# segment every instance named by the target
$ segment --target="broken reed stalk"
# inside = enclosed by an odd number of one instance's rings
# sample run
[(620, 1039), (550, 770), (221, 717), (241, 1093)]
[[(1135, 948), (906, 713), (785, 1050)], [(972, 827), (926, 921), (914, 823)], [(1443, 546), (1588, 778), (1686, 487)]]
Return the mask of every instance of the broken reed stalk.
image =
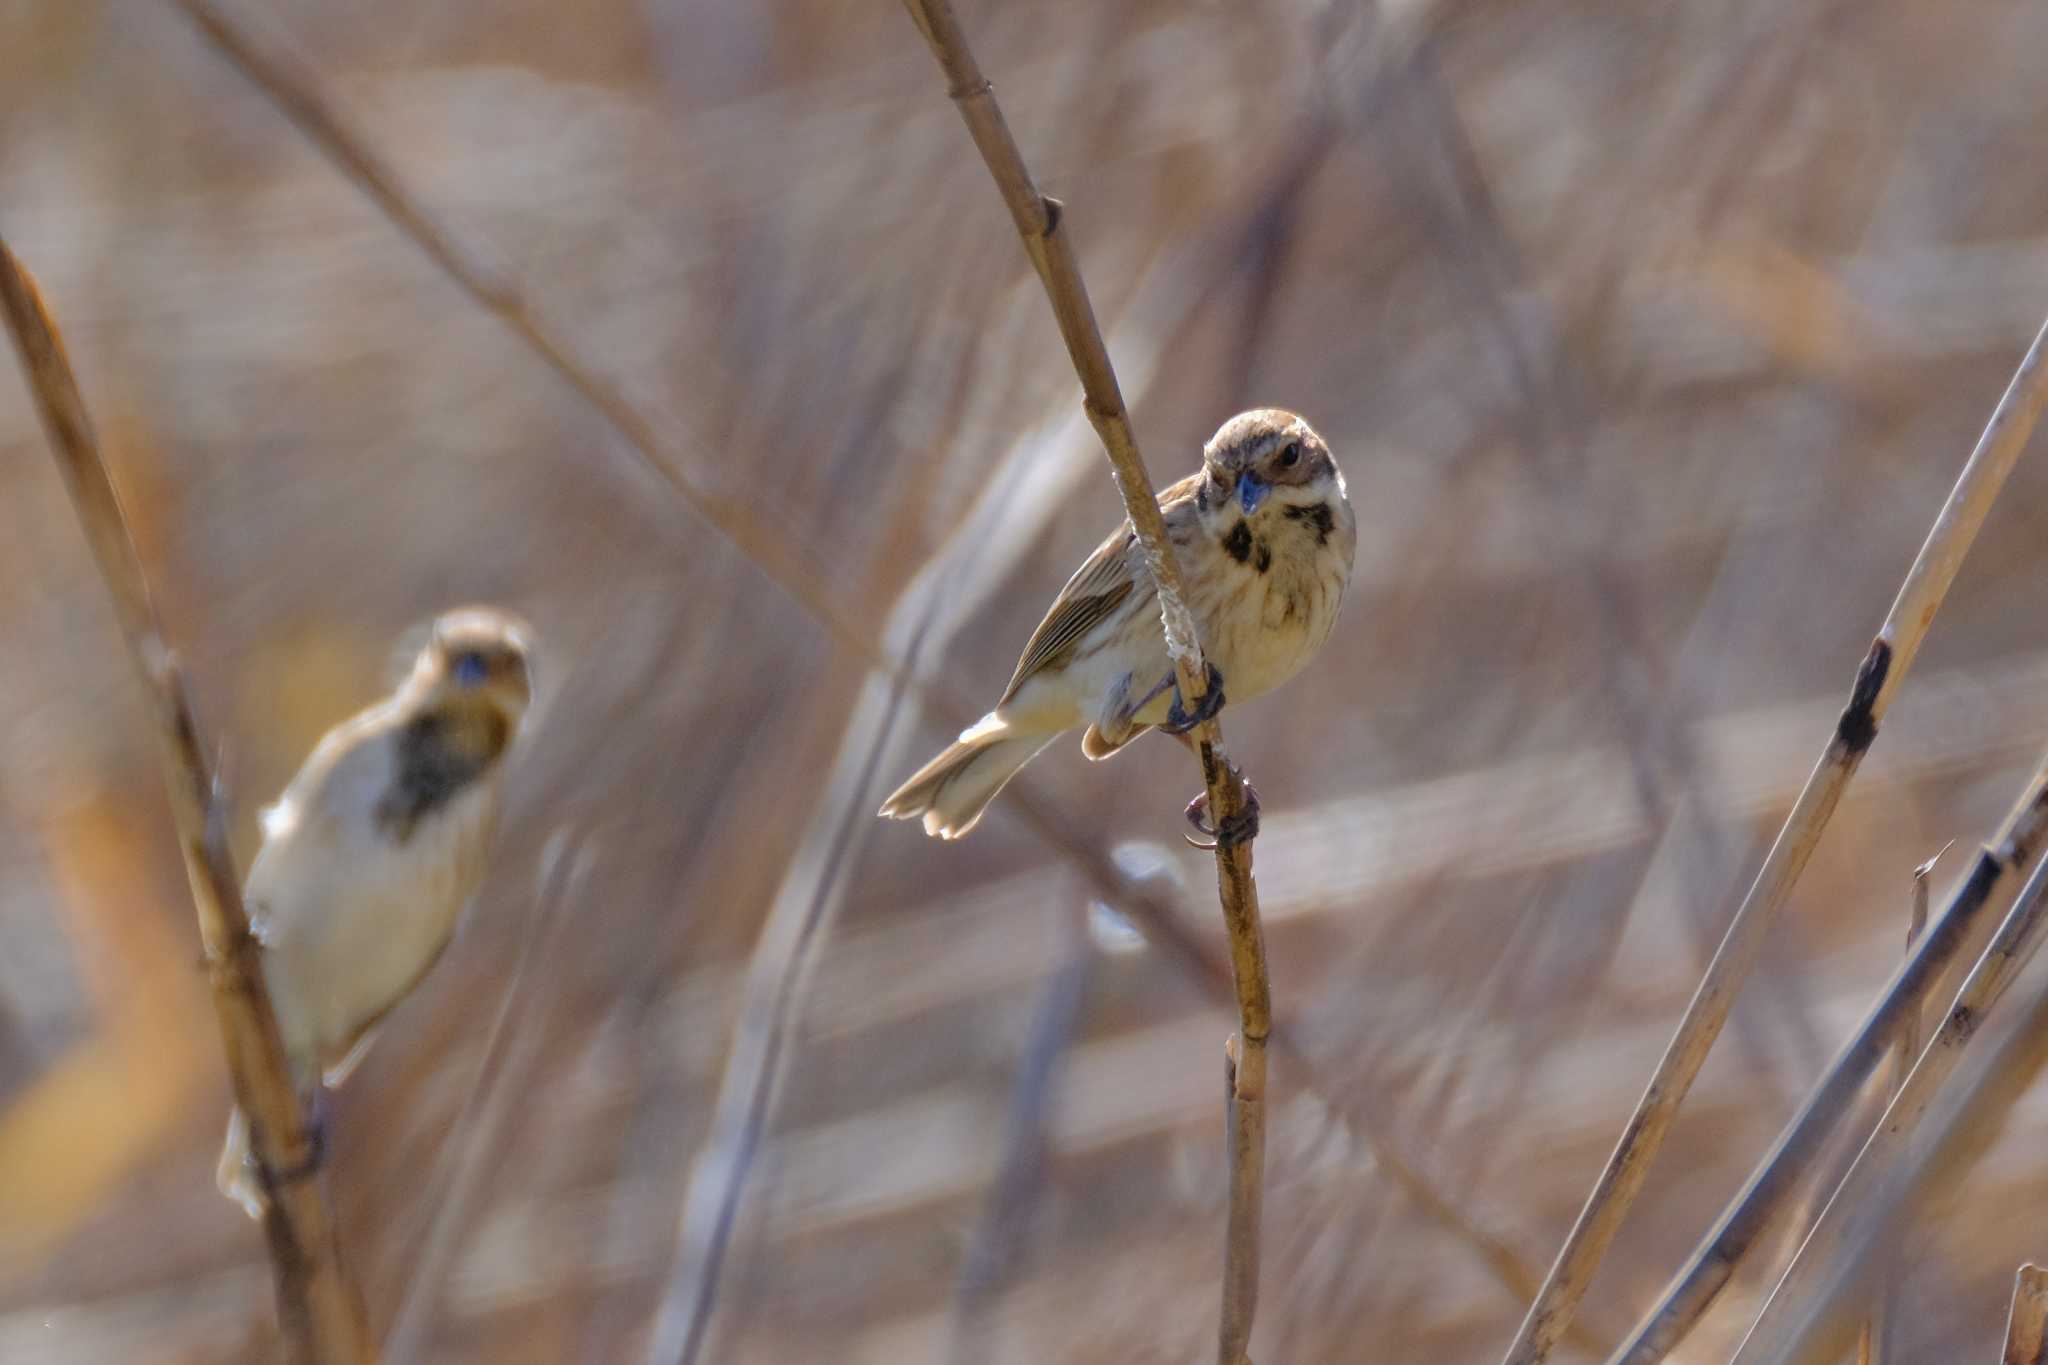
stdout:
[(2002, 1356), (2000, 1365), (2048, 1365), (2048, 1271), (2037, 1265), (2029, 1263), (2021, 1266), (2016, 1275)]
[[(343, 118), (312, 72), (280, 44), (259, 40), (207, 0), (168, 0), (187, 14), (224, 59), (249, 80), (475, 303), (501, 320), (528, 349), (611, 425), (646, 468), (849, 652), (915, 696), (948, 725), (963, 727), (977, 715), (944, 689), (916, 676), (838, 607), (819, 572), (783, 550), (784, 536), (768, 533), (740, 501), (714, 498), (692, 481), (656, 435), (656, 427), (534, 307), (513, 271), (473, 254), (420, 203), (382, 156)], [(1320, 1081), (1312, 1060), (1283, 1042), (1276, 1045), (1302, 1079), (1367, 1140), (1380, 1169), (1449, 1235), (1474, 1252), (1500, 1284), (1520, 1299), (1534, 1294), (1536, 1274), (1504, 1240), (1480, 1227), (1437, 1187), (1351, 1097)], [(1223, 980), (1204, 951), (1191, 951), (1171, 908), (1117, 873), (1092, 840), (1025, 789), (1012, 798), (1013, 807), (1035, 833), (1144, 927), (1150, 940), (1205, 992)], [(1589, 1346), (1591, 1335), (1573, 1332), (1577, 1344)]]
[[(952, 98), (993, 178), (1047, 295), (1084, 392), (1084, 410), (1106, 448), (1127, 513), (1156, 584), (1164, 632), (1185, 706), (1198, 707), (1207, 689), (1200, 639), (1182, 593), (1181, 576), (1076, 259), (1062, 227), (1063, 206), (1038, 191), (987, 80), (978, 67), (949, 0), (905, 0), (905, 7), (932, 49)], [(1219, 1347), (1221, 1365), (1246, 1362), (1258, 1286), (1258, 1239), (1264, 1163), (1266, 1063), (1271, 1007), (1261, 923), (1253, 880), (1251, 843), (1218, 839), (1215, 846), (1219, 894), (1229, 938), (1239, 1015), (1238, 1033), (1226, 1046), (1228, 1089), (1226, 1123), (1230, 1192)], [(1224, 752), (1220, 726), (1213, 717), (1195, 731), (1212, 822), (1219, 830), (1242, 815), (1246, 805), (1244, 783)]]
[(252, 1145), (270, 1198), (263, 1226), (271, 1257), (281, 1328), (294, 1358), (306, 1365), (362, 1365), (375, 1359), (359, 1296), (341, 1263), (333, 1221), (315, 1180), (273, 1181), (268, 1173), (304, 1167), (314, 1155), (301, 1116), (227, 843), (225, 802), (191, 705), (184, 675), (165, 639), (128, 526), (59, 334), (31, 275), (0, 241), (0, 302), (58, 465), (110, 596), (132, 661), (152, 701), (168, 794), (197, 916), (235, 1100), (250, 1120)]
[[(1954, 1002), (1802, 1244), (1747, 1335), (1738, 1360), (1784, 1359), (1826, 1314), (1815, 1284), (1844, 1247), (1862, 1244), (1874, 1230), (1871, 1214), (1881, 1217), (1894, 1203), (1882, 1195), (1919, 1123), (1985, 1018), (2039, 946), (2048, 924), (2048, 861), (2037, 866), (1958, 992)], [(2048, 797), (2041, 797), (2041, 807), (2048, 811)]]
[[(1860, 1330), (1857, 1357), (1858, 1365), (1879, 1365), (1895, 1356), (1891, 1302), (1896, 1286), (1898, 1265), (1896, 1256), (1888, 1256), (1882, 1273), (1877, 1277), (1874, 1298)], [(1904, 947), (1909, 955), (1929, 917), (1929, 879), (1939, 861), (1954, 841), (1912, 870), (1909, 921)], [(1895, 1098), (1910, 1071), (1921, 1046), (1920, 1011), (1915, 1010), (1903, 1024), (1888, 1063), (1890, 1098)]]
[(1848, 705), (1730, 924), (1655, 1071), (1504, 1358), (1504, 1365), (1540, 1365), (1564, 1334), (1642, 1185), (1684, 1098), (1717, 1039), (1741, 987), (1758, 961), (1773, 916), (1787, 900), (1914, 660), (1949, 587), (2048, 401), (2048, 324), (2044, 324), (2028, 349), (1925, 540), (1857, 674)]
[[(1953, 892), (1939, 918), (1931, 924), (1735, 1199), (1728, 1205), (1658, 1301), (1610, 1360), (1610, 1365), (1650, 1365), (1665, 1358), (1704, 1314), (1759, 1236), (1784, 1209), (1819, 1156), (1834, 1125), (1852, 1108), (1860, 1091), (1908, 1024), (1916, 1026), (1926, 999), (1962, 951), (1975, 938), (1997, 892), (2034, 862), (2048, 836), (2048, 758), (2044, 758), (2012, 812)], [(1958, 1046), (1974, 1027), (1975, 1015), (1946, 1021), (1908, 1078), (1871, 1141), (1876, 1143), (1899, 1115), (1923, 1112), (1934, 1083), (1948, 1072), (1944, 1062), (1928, 1066), (1927, 1057)], [(1992, 951), (2022, 929), (2015, 909), (1970, 977), (1963, 999), (1975, 1001), (1971, 989), (2003, 991)], [(1828, 1211), (1842, 1212), (1842, 1194), (1868, 1165), (1868, 1144), (1815, 1227), (1828, 1224)], [(2036, 892), (2038, 872), (2021, 899)]]
[[(1876, 1193), (1879, 1205), (1858, 1212), (1870, 1234), (1865, 1243), (1844, 1247), (1812, 1300), (1818, 1309), (1792, 1353), (1779, 1353), (1776, 1359), (1806, 1365), (1836, 1365), (1854, 1346), (1856, 1322), (1865, 1307), (1873, 1258), (1895, 1241), (1907, 1218), (1925, 1217), (1955, 1190), (1970, 1166), (1984, 1159), (2041, 1073), (2048, 1068), (2048, 979), (2036, 968), (2025, 976), (2023, 998), (1987, 1021), (1903, 1155), (1902, 1164)], [(1672, 1353), (1674, 1359), (1699, 1359), (1696, 1343), (1688, 1342)], [(1739, 1347), (1721, 1349), (1715, 1361), (1730, 1361)]]

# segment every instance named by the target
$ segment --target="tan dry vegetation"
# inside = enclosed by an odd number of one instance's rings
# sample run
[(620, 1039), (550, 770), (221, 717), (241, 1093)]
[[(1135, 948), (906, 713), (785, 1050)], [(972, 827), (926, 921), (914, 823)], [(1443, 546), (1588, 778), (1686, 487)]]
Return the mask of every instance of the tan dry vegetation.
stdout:
[[(2024, 1), (1658, 7), (1469, 2), (1401, 7), (1376, 37), (1351, 6), (967, 5), (978, 50), (1043, 187), (1061, 199), (1155, 477), (1175, 477), (1223, 415), (1256, 400), (1308, 413), (1344, 460), (1362, 523), (1359, 575), (1331, 650), (1282, 696), (1225, 717), (1268, 812), (1258, 858), (1284, 1055), (1274, 1059), (1260, 1361), (1495, 1360), (1521, 1313), (1472, 1233), (1541, 1274), (1822, 741), (1898, 580), (2048, 301), (2041, 52), (2048, 13)], [(227, 741), (245, 862), (255, 815), (322, 727), (381, 688), (390, 641), (438, 606), (486, 597), (535, 620), (546, 692), (494, 875), (429, 992), (407, 1005), (335, 1108), (333, 1198), (374, 1322), (433, 1360), (634, 1360), (661, 1295), (759, 924), (825, 860), (835, 912), (800, 1016), (714, 1326), (717, 1360), (1202, 1360), (1212, 1352), (1223, 1180), (1216, 1051), (1232, 1019), (1161, 951), (1097, 952), (1044, 1109), (1045, 1164), (984, 1303), (962, 1315), (955, 1289), (1004, 1161), (1015, 1079), (1095, 890), (1008, 802), (959, 846), (868, 819), (876, 799), (947, 727), (899, 717), (863, 789), (888, 690), (644, 467), (618, 432), (422, 254), (167, 4), (15, 4), (0, 51), (0, 223), (60, 315), (209, 731)], [(520, 282), (563, 340), (644, 415), (689, 481), (776, 531), (847, 620), (970, 703), (994, 695), (1046, 599), (1117, 514), (1042, 297), (913, 29), (891, 5), (263, 6), (259, 7), (426, 207)], [(271, 1310), (260, 1240), (208, 1179), (225, 1095), (176, 849), (159, 807), (148, 717), (22, 387), (0, 386), (0, 1138), (0, 1361), (266, 1360)], [(1954, 836), (1966, 851), (1998, 822), (2048, 736), (2042, 458), (2015, 473), (1588, 1301), (1587, 1327), (1617, 1338), (1743, 1177), (1896, 962), (1910, 869)], [(1899, 1359), (1994, 1359), (2016, 1265), (2042, 1256), (2038, 1047), (1956, 1120), (1944, 1173), (1897, 1241)], [(1151, 742), (1101, 768), (1063, 746), (1019, 783), (1092, 847), (1155, 843), (1178, 872), (1181, 920), (1220, 947), (1206, 861), (1177, 843), (1191, 766)], [(1744, 1274), (1702, 1347), (1725, 1358), (1767, 1276)], [(1385, 1136), (1465, 1229), (1391, 1178), (1367, 1131)], [(544, 849), (585, 867), (537, 910)], [(2045, 987), (2038, 964), (2012, 990), (2032, 1016)]]

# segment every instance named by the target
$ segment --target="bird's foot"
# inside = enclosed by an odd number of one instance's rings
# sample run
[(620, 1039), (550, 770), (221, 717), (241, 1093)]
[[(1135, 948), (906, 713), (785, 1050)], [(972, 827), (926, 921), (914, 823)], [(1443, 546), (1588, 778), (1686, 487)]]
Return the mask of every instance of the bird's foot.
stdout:
[(1160, 728), (1167, 733), (1175, 735), (1187, 734), (1217, 715), (1225, 704), (1224, 677), (1212, 661), (1204, 660), (1204, 669), (1206, 684), (1205, 692), (1192, 714), (1184, 710), (1182, 696), (1177, 680), (1174, 684), (1174, 694), (1165, 723)]
[(1218, 825), (1211, 822), (1209, 814), (1209, 795), (1205, 791), (1189, 802), (1185, 810), (1185, 816), (1194, 829), (1210, 841), (1205, 843), (1189, 837), (1188, 843), (1206, 851), (1232, 848), (1248, 842), (1258, 835), (1260, 823), (1260, 801), (1255, 787), (1230, 764), (1229, 776), (1241, 785), (1244, 803), (1241, 809)]

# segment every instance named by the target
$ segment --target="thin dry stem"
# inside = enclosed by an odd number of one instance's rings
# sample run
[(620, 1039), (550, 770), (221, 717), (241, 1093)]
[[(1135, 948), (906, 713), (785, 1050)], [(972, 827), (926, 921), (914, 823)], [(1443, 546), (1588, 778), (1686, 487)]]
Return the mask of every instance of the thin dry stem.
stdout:
[[(1565, 1331), (1645, 1180), (1679, 1107), (1716, 1041), (1737, 995), (1760, 955), (1772, 918), (1788, 897), (1894, 699), (1960, 566), (2048, 400), (2048, 325), (2038, 332), (1934, 523), (1856, 677), (1849, 702), (1697, 988), (1688, 1008), (1505, 1357), (1505, 1365), (1540, 1365)], [(1725, 1280), (1725, 1272), (1698, 1306), (1703, 1309)]]
[[(2044, 759), (2016, 806), (1949, 899), (1941, 915), (1919, 941), (1742, 1190), (1728, 1206), (1663, 1295), (1612, 1359), (1612, 1365), (1649, 1365), (1664, 1358), (1693, 1327), (1767, 1226), (1783, 1211), (1821, 1151), (1828, 1136), (1906, 1027), (1917, 1024), (1926, 998), (1977, 933), (1997, 891), (2033, 864), (2048, 836), (2048, 759)], [(1900, 1115), (1922, 1113), (1947, 1065), (1926, 1058), (1954, 1048), (1974, 1030), (1977, 1015), (1967, 1012), (1963, 1019), (1948, 1018), (1893, 1102), (1871, 1143), (1878, 1143)], [(2010, 948), (2034, 931), (2016, 906), (1969, 978), (1963, 1000), (1995, 999), (2007, 980), (1993, 964), (2012, 956), (1993, 957), (2002, 942)], [(1845, 1208), (1841, 1193), (1873, 1169), (1867, 1144), (1808, 1239), (1808, 1246)], [(2021, 904), (2037, 892), (2038, 872), (2021, 896)]]
[[(1867, 1292), (1871, 1253), (1897, 1239), (1907, 1219), (1939, 1223), (1941, 1206), (1990, 1154), (1999, 1135), (2008, 1131), (2013, 1112), (2048, 1066), (2048, 983), (2035, 971), (2025, 1000), (1985, 1021), (1956, 1074), (1947, 1083), (1890, 1177), (1871, 1192), (1873, 1200), (1854, 1212), (1866, 1240), (1843, 1247), (1818, 1289), (1809, 1296), (1802, 1326), (1788, 1349), (1771, 1357), (1781, 1365), (1834, 1365), (1853, 1345), (1855, 1321)], [(1741, 1355), (1744, 1362), (1756, 1358), (1753, 1352)]]
[(465, 293), (507, 325), (546, 364), (621, 435), (643, 466), (831, 633), (837, 642), (893, 677), (903, 673), (900, 663), (882, 656), (871, 639), (838, 605), (822, 574), (793, 552), (791, 539), (779, 529), (766, 526), (742, 500), (712, 496), (687, 477), (672, 452), (666, 450), (652, 423), (570, 345), (526, 294), (514, 272), (475, 246), (465, 246), (407, 191), (400, 178), (328, 101), (316, 76), (284, 44), (262, 40), (206, 0), (172, 0), (231, 63), (267, 94), (296, 126), (344, 171)]
[[(1108, 453), (1126, 510), (1155, 580), (1166, 641), (1185, 703), (1194, 707), (1207, 694), (1200, 641), (1182, 591), (1180, 573), (1079, 268), (1062, 227), (1062, 206), (1038, 191), (948, 0), (905, 0), (906, 8), (928, 43), (947, 80), (948, 89), (1000, 192), (1046, 293), (1084, 392), (1084, 409)], [(1258, 1216), (1262, 1193), (1267, 1055), (1271, 1007), (1261, 923), (1252, 875), (1252, 843), (1218, 840), (1215, 851), (1221, 904), (1230, 942), (1240, 1027), (1228, 1050), (1229, 1100), (1225, 1117), (1230, 1167), (1230, 1195), (1219, 1347), (1222, 1365), (1246, 1362), (1258, 1287)], [(1246, 805), (1244, 781), (1224, 755), (1220, 725), (1212, 718), (1195, 731), (1211, 815), (1219, 829), (1242, 815)]]
[(1990, 1011), (1998, 1004), (2015, 976), (2037, 950), (2048, 927), (2048, 861), (2037, 866), (1973, 968), (1945, 1017), (1801, 1246), (1751, 1330), (1738, 1359), (1779, 1359), (1798, 1345), (1826, 1313), (1816, 1284), (1843, 1248), (1865, 1244), (1873, 1230), (1872, 1220), (1894, 1203), (1882, 1195), (1918, 1125)]
[(0, 300), (54, 454), (109, 593), (132, 661), (152, 699), (169, 798), (195, 906), (235, 1099), (250, 1121), (252, 1146), (270, 1198), (263, 1225), (271, 1256), (281, 1326), (295, 1358), (310, 1365), (362, 1365), (375, 1359), (358, 1294), (341, 1263), (333, 1221), (315, 1180), (274, 1181), (269, 1173), (304, 1168), (314, 1155), (305, 1130), (226, 841), (226, 813), (213, 766), (193, 712), (183, 674), (165, 639), (127, 524), (59, 334), (32, 277), (5, 244), (0, 241)]
[(2002, 1357), (2002, 1365), (2048, 1365), (2048, 1270), (2029, 1262), (2020, 1266), (2016, 1276)]
[[(1895, 1357), (1891, 1303), (1897, 1287), (1897, 1257), (1887, 1256), (1868, 1314), (1862, 1326), (1858, 1344), (1858, 1365), (1878, 1365)], [(1929, 908), (1929, 879), (1939, 861), (1953, 845), (1953, 841), (1912, 871), (1909, 922), (1904, 944), (1908, 955), (1927, 923)], [(1889, 1065), (1889, 1098), (1895, 1099), (1919, 1052), (1921, 1028), (1920, 1011), (1914, 1011), (1904, 1023), (1893, 1047)]]

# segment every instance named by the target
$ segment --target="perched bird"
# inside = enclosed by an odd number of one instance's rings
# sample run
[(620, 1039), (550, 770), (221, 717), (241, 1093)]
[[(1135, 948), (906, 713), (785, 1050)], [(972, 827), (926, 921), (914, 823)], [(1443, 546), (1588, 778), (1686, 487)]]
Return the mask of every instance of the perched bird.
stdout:
[(1357, 532), (1344, 480), (1326, 445), (1304, 419), (1282, 409), (1257, 409), (1230, 418), (1204, 448), (1203, 469), (1165, 489), (1158, 499), (1213, 678), (1202, 715), (1184, 716), (1161, 622), (1155, 586), (1128, 519), (1074, 572), (1037, 628), (996, 708), (891, 794), (879, 812), (884, 818), (921, 819), (928, 834), (952, 840), (969, 832), (1009, 779), (1064, 731), (1086, 724), (1082, 747), (1089, 759), (1104, 759), (1151, 726), (1182, 734), (1222, 704), (1222, 682), (1239, 702), (1261, 695), (1291, 678), (1319, 651), (1331, 631), (1352, 566)]
[[(474, 607), (441, 615), (396, 693), (327, 732), (274, 806), (263, 812), (264, 841), (247, 877), (244, 896), (290, 1067), (302, 1102), (318, 1108), (321, 1088), (339, 1085), (364, 1052), (377, 1025), (426, 975), (452, 937), (459, 914), (481, 880), (498, 817), (506, 759), (531, 699), (528, 628), (500, 611)], [(246, 1116), (234, 1110), (216, 1177), (221, 1190), (258, 1218), (266, 1202), (250, 1152)]]

